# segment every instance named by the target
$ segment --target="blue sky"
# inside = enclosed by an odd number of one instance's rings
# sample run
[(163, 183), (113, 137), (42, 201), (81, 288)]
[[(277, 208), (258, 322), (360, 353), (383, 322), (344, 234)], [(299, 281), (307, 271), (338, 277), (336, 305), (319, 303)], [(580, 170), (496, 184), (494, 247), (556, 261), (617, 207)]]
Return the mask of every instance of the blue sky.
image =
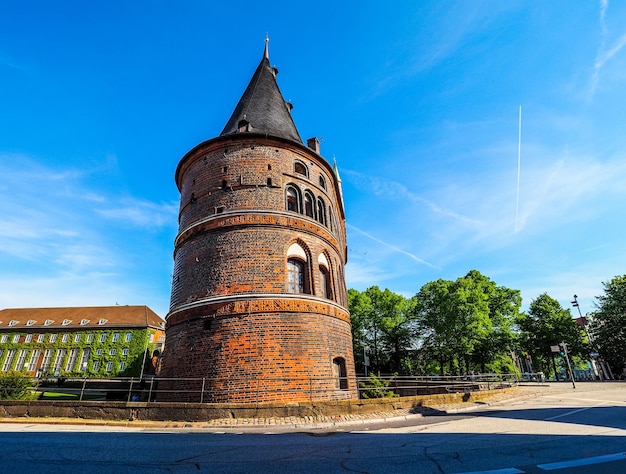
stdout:
[[(127, 304), (147, 305), (164, 317), (168, 310), (179, 195), (173, 177), (178, 160), (193, 146), (220, 133), (260, 60), (266, 34), (270, 36), (270, 61), (279, 68), (278, 82), (285, 98), (294, 103), (293, 117), (303, 138), (320, 136), (322, 156), (339, 163), (346, 205), (349, 255), (347, 286), (362, 290), (374, 284), (411, 297), (423, 284), (439, 278), (455, 279), (475, 268), (499, 284), (521, 290), (525, 305), (545, 291), (566, 306), (577, 293), (583, 312), (591, 311), (604, 281), (626, 273), (626, 220), (623, 214), (626, 192), (626, 3), (614, 1), (531, 1), (257, 2), (155, 1), (63, 2), (1, 2), (0, 16), (0, 308)], [(522, 110), (521, 157), (518, 175), (519, 106)]]

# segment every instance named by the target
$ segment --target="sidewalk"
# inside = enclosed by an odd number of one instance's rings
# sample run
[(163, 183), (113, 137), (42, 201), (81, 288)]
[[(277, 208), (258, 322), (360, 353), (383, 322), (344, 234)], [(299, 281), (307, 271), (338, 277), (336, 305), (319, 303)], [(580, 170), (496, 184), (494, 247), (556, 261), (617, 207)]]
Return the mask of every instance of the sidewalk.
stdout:
[[(571, 383), (558, 383), (530, 384), (519, 385), (519, 391), (513, 396), (504, 394), (500, 397), (495, 397), (486, 402), (477, 403), (473, 402), (447, 405), (435, 405), (413, 409), (400, 409), (388, 412), (363, 415), (348, 414), (344, 415), (325, 416), (253, 418), (225, 418), (196, 422), (166, 421), (146, 421), (142, 420), (124, 421), (81, 419), (73, 418), (37, 418), (31, 417), (9, 418), (0, 418), (0, 423), (25, 423), (59, 425), (108, 426), (153, 429), (242, 429), (246, 428), (256, 430), (272, 428), (309, 429), (323, 429), (364, 425), (370, 423), (377, 423), (404, 420), (430, 415), (443, 414), (456, 414), (538, 396), (549, 393), (574, 393)], [(597, 389), (600, 384), (603, 389), (624, 389), (626, 384), (618, 382), (592, 383), (577, 383), (576, 393)]]

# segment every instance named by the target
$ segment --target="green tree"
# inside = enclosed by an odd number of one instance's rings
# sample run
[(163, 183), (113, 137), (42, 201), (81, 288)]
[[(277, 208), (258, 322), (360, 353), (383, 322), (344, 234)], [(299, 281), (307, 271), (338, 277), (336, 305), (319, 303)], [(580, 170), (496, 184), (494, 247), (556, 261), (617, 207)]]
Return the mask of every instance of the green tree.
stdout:
[(372, 286), (362, 293), (352, 289), (348, 293), (348, 301), (352, 323), (354, 350), (357, 354), (357, 360), (361, 360), (361, 354), (364, 348), (369, 355), (372, 370), (391, 373), (404, 372), (403, 363), (413, 348), (416, 337), (416, 329), (413, 319), (412, 307), (414, 303), (414, 299), (408, 299), (387, 289), (381, 290), (376, 286)]
[(438, 360), (440, 373), (445, 373), (445, 365), (448, 364), (448, 371), (452, 374), (474, 370), (484, 372), (488, 369), (497, 371), (510, 370), (511, 364), (502, 362), (508, 360), (508, 353), (512, 338), (512, 323), (519, 313), (521, 302), (519, 291), (497, 286), (494, 282), (476, 270), (472, 270), (466, 275), (454, 281), (440, 280), (428, 283), (422, 287), (416, 297), (416, 316), (424, 338), (422, 348)]
[(519, 316), (517, 323), (519, 330), (519, 341), (520, 349), (530, 355), (532, 359), (534, 371), (542, 371), (549, 374), (553, 370), (556, 376), (558, 371), (551, 347), (565, 341), (568, 345), (570, 355), (581, 355), (585, 353), (586, 349), (583, 332), (572, 317), (569, 309), (562, 308), (558, 301), (544, 293), (531, 302), (528, 312)]
[(605, 293), (597, 298), (597, 310), (594, 314), (591, 324), (591, 332), (594, 343), (601, 355), (609, 364), (614, 374), (622, 374), (626, 365), (626, 275), (614, 277), (611, 281), (603, 283)]

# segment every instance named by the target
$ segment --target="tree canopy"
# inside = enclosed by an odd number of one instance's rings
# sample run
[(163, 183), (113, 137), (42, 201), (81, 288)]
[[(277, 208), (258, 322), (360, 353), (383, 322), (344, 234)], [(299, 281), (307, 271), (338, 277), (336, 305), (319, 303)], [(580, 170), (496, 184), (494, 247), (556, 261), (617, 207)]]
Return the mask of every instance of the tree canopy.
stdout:
[(591, 332), (593, 339), (593, 343), (597, 348), (601, 355), (610, 365), (615, 375), (623, 374), (626, 363), (626, 275), (614, 277), (611, 281), (603, 283), (605, 293), (597, 298), (597, 311), (593, 314), (591, 324)]

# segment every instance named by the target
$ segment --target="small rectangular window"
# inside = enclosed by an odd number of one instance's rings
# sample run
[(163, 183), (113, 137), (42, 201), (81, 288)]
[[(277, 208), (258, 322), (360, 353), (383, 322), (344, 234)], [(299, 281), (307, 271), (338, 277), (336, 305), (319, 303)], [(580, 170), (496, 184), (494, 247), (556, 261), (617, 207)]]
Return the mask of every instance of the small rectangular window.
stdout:
[(69, 336), (69, 334), (63, 334), (62, 338), (62, 342), (64, 343), (68, 342)]
[(129, 349), (128, 348), (124, 348), (122, 352), (122, 355), (127, 356), (129, 352)]
[(94, 371), (98, 371), (100, 367), (100, 362), (98, 361), (94, 361), (93, 364), (93, 369)]
[(106, 338), (106, 333), (102, 333), (101, 335), (100, 333), (100, 343), (105, 342)]
[(127, 362), (123, 361), (121, 362), (120, 363), (120, 371), (126, 370), (125, 369), (126, 363)]
[(87, 342), (89, 343), (93, 342), (94, 336), (94, 335), (90, 333), (90, 334), (87, 335)]
[(112, 342), (115, 343), (118, 341), (119, 337), (119, 333), (114, 333), (113, 336)]
[(37, 342), (41, 343), (45, 342), (44, 341), (45, 334), (39, 334), (37, 340)]
[(132, 338), (132, 333), (126, 333), (125, 337), (125, 341), (128, 342), (130, 342)]
[(81, 334), (80, 333), (76, 333), (74, 338), (74, 342), (80, 342), (81, 338)]
[(96, 354), (97, 356), (101, 356), (103, 351), (100, 347), (99, 349), (96, 350)]
[(33, 335), (31, 334), (27, 334), (25, 338), (25, 343), (30, 343), (32, 340)]
[(107, 361), (106, 370), (107, 372), (111, 372), (113, 368), (113, 362), (109, 361), (108, 363)]
[(115, 348), (111, 348), (109, 352), (109, 355), (114, 355), (116, 354), (116, 350)]
[(0, 339), (0, 343), (6, 343), (8, 339), (8, 335), (4, 334)]
[(50, 334), (49, 338), (49, 342), (53, 343), (55, 342), (57, 338), (57, 334), (55, 333), (51, 333), (53, 334)]
[(20, 334), (15, 334), (13, 338), (13, 343), (18, 343), (20, 338)]

